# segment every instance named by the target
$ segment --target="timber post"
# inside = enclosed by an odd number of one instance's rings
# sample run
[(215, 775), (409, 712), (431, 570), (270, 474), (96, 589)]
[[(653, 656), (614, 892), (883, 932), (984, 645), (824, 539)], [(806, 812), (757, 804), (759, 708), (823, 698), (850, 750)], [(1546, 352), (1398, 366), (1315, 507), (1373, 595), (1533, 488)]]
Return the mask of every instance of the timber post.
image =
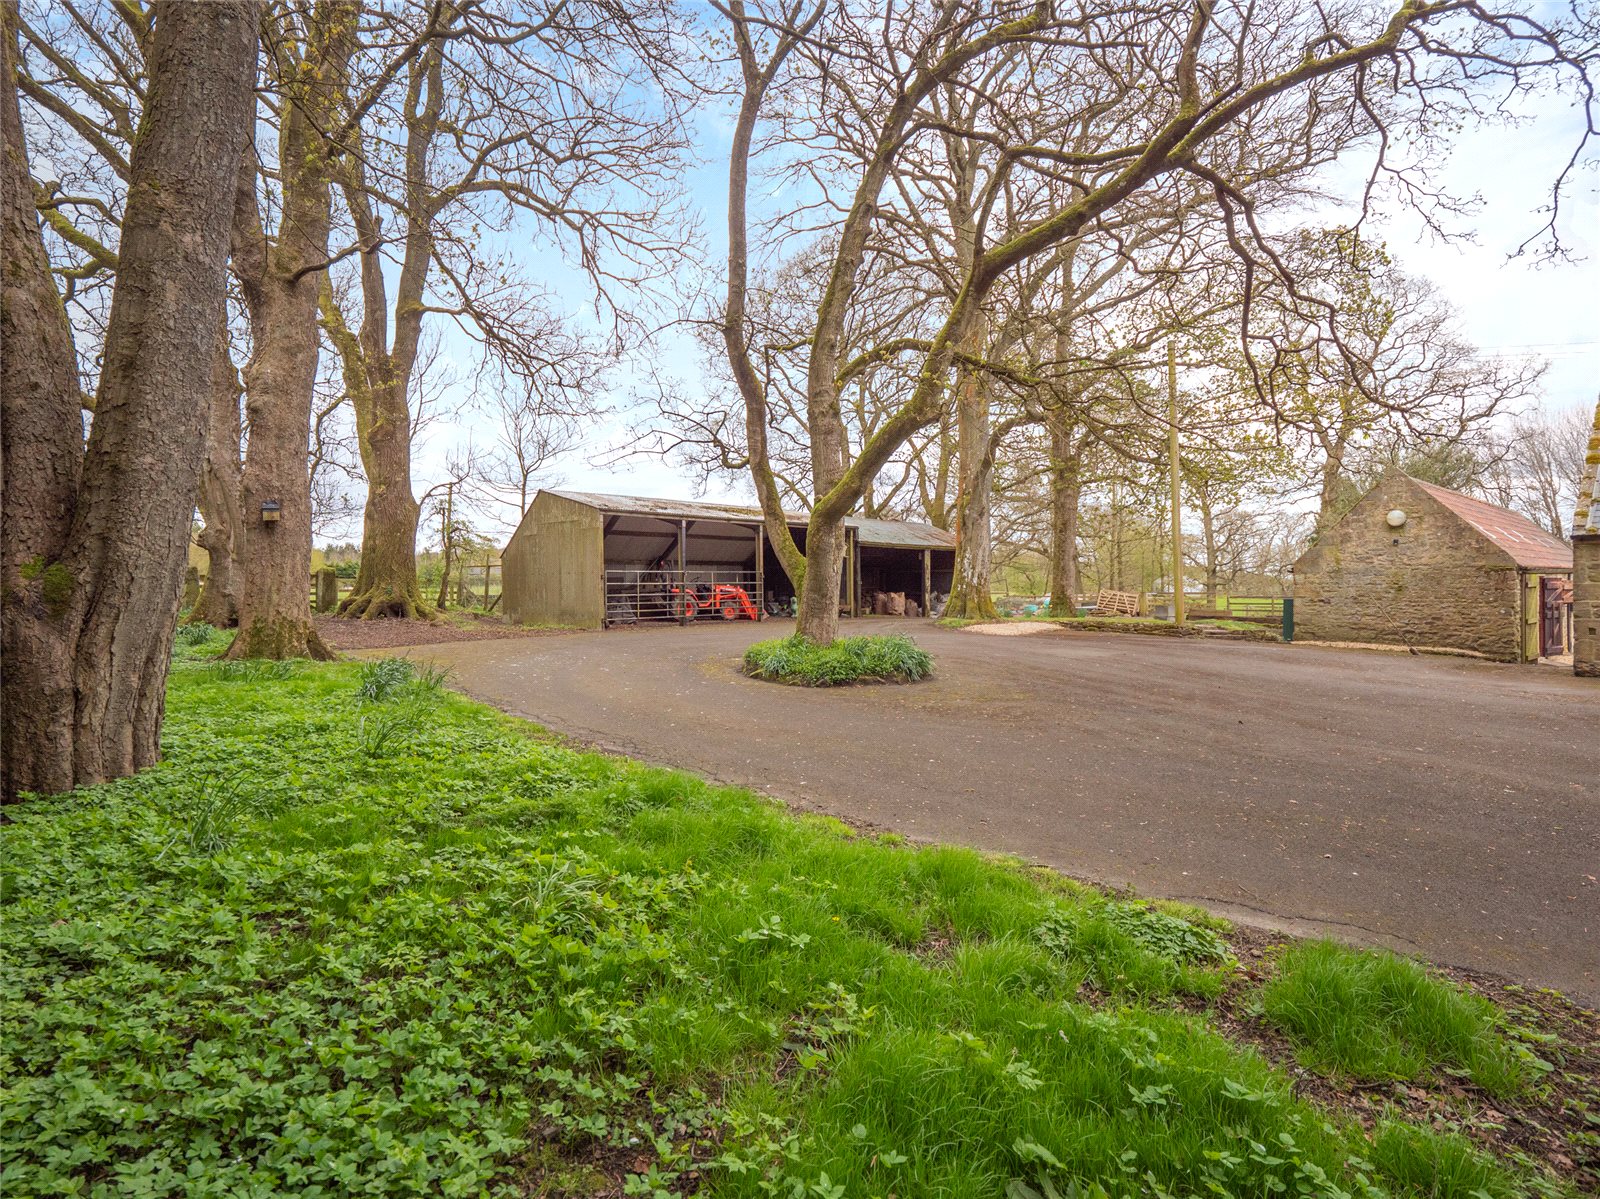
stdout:
[(315, 610), (319, 613), (331, 612), (337, 606), (338, 596), (338, 587), (336, 571), (331, 567), (325, 567), (315, 572), (314, 576), (315, 598)]
[(681, 518), (678, 522), (677, 545), (677, 564), (679, 595), (679, 625), (687, 626), (690, 622), (690, 606), (693, 601), (690, 595), (686, 575), (686, 553), (687, 521)]

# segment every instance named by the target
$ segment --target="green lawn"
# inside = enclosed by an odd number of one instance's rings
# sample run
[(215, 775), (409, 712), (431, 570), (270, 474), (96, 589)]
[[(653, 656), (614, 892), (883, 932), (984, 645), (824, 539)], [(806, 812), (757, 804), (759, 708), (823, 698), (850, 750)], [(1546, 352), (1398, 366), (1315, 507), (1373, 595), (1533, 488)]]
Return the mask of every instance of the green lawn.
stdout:
[[(239, 1196), (665, 1194), (841, 1196), (1513, 1196), (1528, 1181), (1451, 1133), (1380, 1120), (1372, 1131), (1295, 1096), (1289, 1076), (1215, 1032), (1200, 1011), (1236, 979), (1227, 944), (1207, 917), (1121, 900), (961, 848), (913, 848), (673, 772), (572, 750), (400, 666), (205, 663), (217, 641), (182, 646), (170, 689), (164, 764), (133, 780), (17, 807), (4, 831), (4, 1045), (0, 1060), (4, 1194)], [(1450, 1066), (1453, 1041), (1412, 1066)]]

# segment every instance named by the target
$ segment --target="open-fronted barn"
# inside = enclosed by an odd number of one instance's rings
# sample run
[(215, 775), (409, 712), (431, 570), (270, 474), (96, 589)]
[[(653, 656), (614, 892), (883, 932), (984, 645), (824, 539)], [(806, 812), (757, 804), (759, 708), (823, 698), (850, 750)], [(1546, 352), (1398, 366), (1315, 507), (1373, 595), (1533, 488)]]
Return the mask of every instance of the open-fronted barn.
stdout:
[[(518, 623), (591, 628), (653, 620), (744, 619), (791, 611), (795, 593), (766, 537), (760, 509), (714, 503), (547, 490), (539, 492), (503, 552), (504, 612)], [(927, 614), (950, 588), (954, 567), (954, 535), (927, 524), (851, 517), (846, 520), (848, 543), (840, 604), (851, 616), (870, 611), (874, 596), (885, 593), (908, 613)], [(804, 551), (806, 519), (797, 515), (788, 518), (791, 531)]]

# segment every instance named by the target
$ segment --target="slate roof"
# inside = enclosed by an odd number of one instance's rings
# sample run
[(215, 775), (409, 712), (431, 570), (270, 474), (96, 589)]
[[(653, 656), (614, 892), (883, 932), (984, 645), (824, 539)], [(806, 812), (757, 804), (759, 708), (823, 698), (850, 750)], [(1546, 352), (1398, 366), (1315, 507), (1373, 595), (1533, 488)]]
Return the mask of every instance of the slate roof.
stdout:
[[(612, 514), (635, 515), (674, 520), (684, 519), (759, 523), (763, 517), (759, 508), (693, 500), (686, 501), (551, 489), (550, 494)], [(946, 549), (954, 548), (955, 534), (921, 522), (880, 520), (851, 516), (844, 523), (857, 531), (860, 544), (880, 547)], [(804, 515), (785, 513), (790, 525), (802, 528), (808, 523)]]
[(1488, 540), (1511, 556), (1519, 567), (1531, 570), (1572, 570), (1573, 556), (1571, 546), (1522, 515), (1467, 495), (1413, 478), (1412, 482), (1479, 532)]

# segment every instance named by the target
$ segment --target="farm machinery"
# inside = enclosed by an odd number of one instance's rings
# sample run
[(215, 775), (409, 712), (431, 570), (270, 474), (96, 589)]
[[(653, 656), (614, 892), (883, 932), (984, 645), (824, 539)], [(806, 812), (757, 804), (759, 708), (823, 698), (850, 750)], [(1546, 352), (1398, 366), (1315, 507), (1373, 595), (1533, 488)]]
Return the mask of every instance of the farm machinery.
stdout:
[(720, 616), (725, 620), (747, 619), (755, 622), (763, 618), (744, 587), (717, 582), (670, 586), (676, 615), (693, 621), (701, 612)]

